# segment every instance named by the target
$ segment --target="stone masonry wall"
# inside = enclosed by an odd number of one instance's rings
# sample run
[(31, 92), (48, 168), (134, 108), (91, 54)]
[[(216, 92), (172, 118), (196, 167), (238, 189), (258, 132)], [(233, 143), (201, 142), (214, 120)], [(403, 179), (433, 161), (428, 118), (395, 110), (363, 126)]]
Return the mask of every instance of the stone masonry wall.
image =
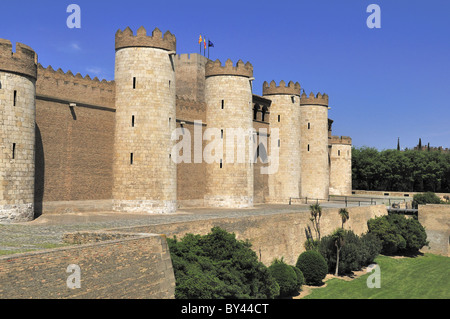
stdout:
[(351, 159), (352, 151), (352, 146), (343, 144), (332, 144), (330, 151), (330, 158), (331, 162), (330, 169), (330, 195), (352, 195), (352, 163)]
[(169, 52), (161, 49), (140, 47), (119, 49), (116, 53), (115, 79), (116, 83), (116, 120), (114, 162), (113, 166), (114, 178), (113, 187), (114, 209), (118, 211), (144, 211), (156, 213), (172, 212), (176, 211), (177, 187), (177, 169), (171, 155), (172, 147), (171, 135), (176, 127), (176, 98), (175, 73)]
[[(306, 240), (305, 229), (310, 223), (310, 212), (302, 212), (264, 215), (245, 217), (211, 219), (176, 223), (142, 226), (127, 228), (121, 228), (119, 232), (156, 232), (164, 234), (168, 237), (176, 236), (180, 238), (189, 233), (203, 235), (209, 233), (213, 227), (218, 226), (230, 232), (235, 232), (237, 239), (250, 241), (254, 250), (264, 264), (269, 265), (274, 259), (283, 257), (288, 264), (295, 264), (299, 255), (304, 251), (304, 244)], [(367, 233), (367, 220), (378, 216), (387, 215), (387, 211), (384, 205), (356, 207), (348, 207), (350, 218), (343, 228), (352, 230), (357, 234)], [(331, 234), (336, 228), (341, 227), (341, 219), (338, 213), (338, 208), (328, 208), (323, 210), (321, 221), (321, 230), (322, 237)]]
[[(300, 97), (288, 95), (270, 95), (265, 97), (272, 100), (271, 109), (272, 120), (271, 123), (271, 133), (275, 129), (279, 129), (279, 146), (277, 145), (279, 152), (279, 166), (277, 172), (268, 176), (269, 186), (269, 202), (277, 202), (288, 203), (290, 198), (296, 198), (300, 197), (300, 182), (301, 176), (300, 153), (300, 143), (301, 139), (300, 134), (300, 127), (298, 123), (300, 118)], [(271, 143), (277, 144), (278, 140), (271, 140)]]
[(419, 222), (425, 227), (427, 235), (427, 239), (429, 242), (429, 248), (425, 247), (421, 250), (423, 251), (450, 257), (450, 251), (449, 247), (450, 241), (450, 205), (434, 205), (428, 204), (426, 205), (419, 205), (419, 212), (418, 214)]
[[(174, 298), (175, 286), (175, 280), (170, 255), (165, 237), (160, 235), (141, 234), (137, 235), (109, 234), (73, 234), (66, 236), (67, 240), (79, 245), (45, 251), (0, 257), (0, 299), (161, 299)], [(81, 288), (70, 289), (66, 286), (68, 278), (73, 272), (67, 272), (68, 265), (78, 265), (80, 269)]]
[(1, 143), (0, 156), (0, 222), (18, 222), (31, 220), (34, 215), (34, 193), (35, 165), (34, 161), (35, 155), (35, 117), (36, 113), (35, 104), (35, 79), (20, 75), (0, 71), (0, 139)]
[(329, 168), (328, 145), (328, 107), (321, 105), (310, 105), (302, 104), (300, 108), (301, 110), (301, 118), (300, 122), (301, 128), (301, 187), (302, 197), (318, 199), (327, 199), (329, 192)]
[[(220, 75), (207, 77), (205, 91), (207, 107), (206, 118), (209, 129), (213, 128), (217, 130), (216, 137), (221, 138), (220, 131), (223, 130), (223, 158), (217, 158), (217, 162), (207, 163), (206, 170), (206, 189), (205, 204), (209, 206), (226, 207), (253, 207), (253, 160), (250, 159), (249, 152), (250, 135), (253, 127), (252, 116), (252, 95), (249, 78), (241, 76)], [(227, 129), (242, 129), (242, 134), (234, 139)], [(238, 150), (243, 151), (244, 157), (243, 161), (238, 159)], [(217, 155), (205, 149), (205, 153)], [(234, 151), (234, 158), (229, 155)], [(219, 166), (222, 159), (222, 167)], [(212, 145), (212, 141), (207, 144)]]

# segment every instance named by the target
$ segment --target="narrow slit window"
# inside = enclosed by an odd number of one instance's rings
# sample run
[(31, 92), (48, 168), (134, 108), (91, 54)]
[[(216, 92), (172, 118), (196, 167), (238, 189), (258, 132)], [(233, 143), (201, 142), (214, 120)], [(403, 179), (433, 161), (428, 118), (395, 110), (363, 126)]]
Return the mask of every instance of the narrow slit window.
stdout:
[(224, 100), (222, 100), (221, 103), (221, 108), (223, 111), (224, 107)]
[(311, 124), (309, 122), (308, 125), (308, 131), (311, 127)]
[(278, 115), (278, 122), (282, 121), (281, 120), (281, 115)]
[(341, 154), (341, 151), (339, 149), (338, 151), (338, 156), (342, 155)]
[(0, 89), (2, 89), (2, 84), (0, 80)]
[(16, 106), (17, 98), (17, 92), (18, 91), (14, 90), (13, 102), (13, 106)]
[(135, 127), (135, 117), (133, 114), (132, 119), (132, 127)]
[(130, 165), (133, 165), (134, 161), (134, 155), (132, 152), (130, 155)]
[(221, 139), (223, 139), (224, 135), (224, 131), (225, 130), (221, 129)]
[(223, 161), (221, 158), (220, 163), (220, 167), (222, 170), (223, 166)]
[(310, 145), (308, 143), (307, 149), (309, 153), (310, 150)]
[(171, 81), (169, 81), (169, 88), (171, 88)]
[(12, 150), (12, 159), (15, 159), (16, 143), (13, 143)]
[(136, 77), (133, 77), (133, 89), (136, 89)]
[(281, 141), (282, 140), (278, 139), (278, 147), (282, 146), (281, 145)]

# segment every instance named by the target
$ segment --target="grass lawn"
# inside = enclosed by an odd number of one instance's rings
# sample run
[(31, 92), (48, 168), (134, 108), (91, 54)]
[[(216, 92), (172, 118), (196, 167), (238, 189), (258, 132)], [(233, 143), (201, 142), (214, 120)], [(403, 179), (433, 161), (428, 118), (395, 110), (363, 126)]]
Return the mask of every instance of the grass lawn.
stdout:
[(327, 282), (327, 287), (314, 289), (311, 294), (303, 299), (450, 299), (450, 257), (441, 256), (429, 254), (412, 258), (393, 258), (385, 256), (380, 256), (376, 258), (375, 262), (379, 265), (381, 274), (381, 288), (368, 288), (366, 282), (370, 273), (348, 282), (338, 279), (332, 279)]

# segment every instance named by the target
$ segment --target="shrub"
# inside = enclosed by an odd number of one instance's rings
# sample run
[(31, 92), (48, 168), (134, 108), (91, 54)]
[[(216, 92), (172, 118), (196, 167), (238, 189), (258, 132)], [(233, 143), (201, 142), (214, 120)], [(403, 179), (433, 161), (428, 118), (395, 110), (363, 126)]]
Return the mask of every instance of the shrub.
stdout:
[[(348, 274), (372, 263), (381, 251), (381, 241), (373, 234), (367, 233), (360, 237), (350, 230), (344, 230), (344, 246), (340, 249), (339, 268), (339, 275)], [(337, 251), (334, 241), (331, 235), (322, 238), (319, 244), (318, 250), (325, 259), (327, 263), (329, 273), (335, 273)]]
[(301, 270), (295, 266), (291, 266), (292, 268), (295, 272), (297, 277), (297, 283), (299, 292), (301, 289), (301, 288), (305, 282), (304, 276)]
[(421, 204), (440, 204), (441, 202), (440, 198), (434, 193), (432, 192), (427, 192), (425, 193), (419, 194), (415, 194), (413, 197), (413, 207), (418, 208), (418, 205)]
[(319, 252), (314, 250), (302, 252), (298, 258), (296, 265), (296, 267), (300, 269), (303, 274), (306, 284), (311, 285), (321, 285), (322, 281), (325, 277), (328, 271), (328, 267), (326, 262), (323, 256)]
[(382, 247), (382, 253), (389, 255), (398, 254), (417, 254), (422, 247), (428, 244), (426, 232), (423, 226), (419, 222), (418, 220), (411, 218), (406, 218), (405, 216), (397, 214), (392, 214), (380, 217), (369, 220), (368, 223), (369, 232), (373, 234), (381, 241)]
[(235, 236), (215, 226), (210, 233), (204, 236), (188, 234), (182, 239), (168, 239), (169, 246), (176, 280), (175, 297), (179, 299), (215, 299), (230, 298), (234, 299), (263, 298), (276, 298), (279, 294), (279, 286), (276, 281), (271, 275), (267, 267), (258, 261), (256, 253), (252, 250), (249, 242), (236, 240)]
[(280, 297), (290, 297), (298, 294), (301, 288), (301, 282), (299, 285), (299, 279), (294, 267), (288, 265), (282, 260), (275, 260), (272, 265), (268, 267), (270, 274), (274, 277), (278, 284), (280, 288)]

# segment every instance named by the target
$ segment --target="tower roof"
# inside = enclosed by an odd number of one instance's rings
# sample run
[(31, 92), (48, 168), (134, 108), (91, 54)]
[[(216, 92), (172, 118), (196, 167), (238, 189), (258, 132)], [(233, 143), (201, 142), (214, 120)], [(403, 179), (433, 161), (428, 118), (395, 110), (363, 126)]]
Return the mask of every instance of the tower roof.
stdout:
[(315, 95), (311, 92), (309, 96), (307, 96), (304, 92), (301, 96), (301, 105), (317, 105), (324, 106), (328, 107), (329, 103), (329, 99), (328, 95), (324, 93), (323, 96), (320, 92), (316, 95)]

